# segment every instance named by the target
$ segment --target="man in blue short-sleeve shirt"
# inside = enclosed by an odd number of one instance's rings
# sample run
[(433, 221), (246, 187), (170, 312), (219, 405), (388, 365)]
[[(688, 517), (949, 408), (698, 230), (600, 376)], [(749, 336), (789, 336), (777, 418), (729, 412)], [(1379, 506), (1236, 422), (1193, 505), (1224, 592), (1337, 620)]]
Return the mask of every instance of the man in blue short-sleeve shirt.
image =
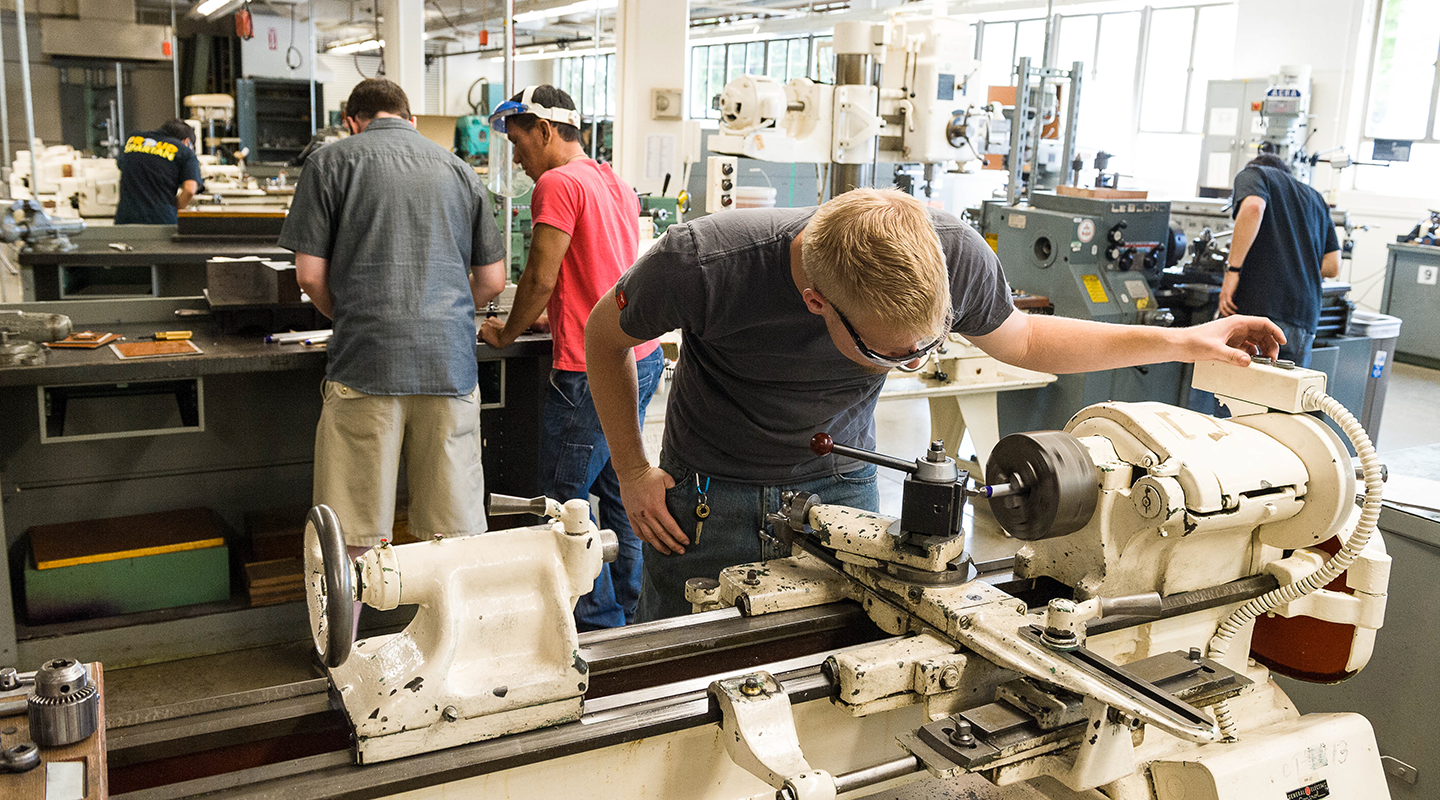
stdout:
[(193, 129), (181, 120), (173, 119), (163, 124), (159, 130), (132, 134), (127, 138), (122, 152), (116, 162), (121, 174), (115, 224), (178, 224), (178, 210), (187, 206), (202, 184), (198, 160), (192, 148), (194, 138)]
[(1279, 356), (1308, 368), (1319, 319), (1322, 277), (1338, 277), (1341, 257), (1340, 247), (1328, 206), (1318, 191), (1293, 177), (1283, 160), (1272, 154), (1260, 154), (1235, 176), (1232, 211), (1236, 221), (1219, 303), (1221, 315), (1242, 314), (1267, 316), (1285, 331), (1286, 341)]
[(358, 83), (347, 101), (345, 123), (354, 135), (313, 152), (304, 168), (278, 244), (296, 252), (297, 279), (317, 308), (333, 319), (321, 419), (316, 434), (313, 501), (334, 507), (350, 547), (367, 547), (389, 538), (393, 525), (398, 468), (403, 454), (409, 489), (408, 528), (419, 537), (473, 534), (485, 530), (477, 382), (475, 310), (504, 289), (504, 246), (486, 194), (472, 168), (416, 131), (405, 92), (389, 80), (371, 79)]
[[(1002, 361), (1047, 372), (1077, 372), (1172, 360), (1222, 359), (1243, 364), (1256, 352), (1274, 355), (1282, 333), (1266, 320), (1239, 316), (1185, 329), (1100, 323), (1016, 312), (996, 255), (970, 226), (895, 190), (855, 189), (816, 208), (727, 211), (672, 227), (594, 307), (587, 328), (587, 377), (634, 531), (646, 544), (638, 620), (686, 614), (685, 580), (695, 577), (715, 578), (724, 567), (788, 554), (764, 530), (784, 491), (813, 491), (825, 502), (877, 510), (874, 467), (836, 456), (815, 457), (807, 448), (814, 433), (829, 432), (837, 442), (868, 448), (874, 444), (874, 405), (890, 368), (917, 369), (953, 330)], [(636, 420), (636, 374), (629, 348), (676, 328), (683, 332), (658, 468), (647, 461)], [(702, 497), (709, 511), (701, 526), (695, 510)]]

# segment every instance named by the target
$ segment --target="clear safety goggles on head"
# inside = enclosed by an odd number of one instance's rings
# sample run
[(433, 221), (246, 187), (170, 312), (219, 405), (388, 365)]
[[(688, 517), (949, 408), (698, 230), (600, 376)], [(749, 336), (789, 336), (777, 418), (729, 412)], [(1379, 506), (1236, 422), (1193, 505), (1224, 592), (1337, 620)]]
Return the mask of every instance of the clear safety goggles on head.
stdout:
[(573, 109), (547, 107), (534, 102), (532, 98), (537, 86), (533, 85), (524, 89), (519, 101), (510, 100), (500, 104), (489, 118), (489, 124), (497, 132), (504, 135), (507, 131), (506, 118), (519, 114), (527, 114), (556, 123), (567, 124), (579, 128), (581, 120), (579, 112)]

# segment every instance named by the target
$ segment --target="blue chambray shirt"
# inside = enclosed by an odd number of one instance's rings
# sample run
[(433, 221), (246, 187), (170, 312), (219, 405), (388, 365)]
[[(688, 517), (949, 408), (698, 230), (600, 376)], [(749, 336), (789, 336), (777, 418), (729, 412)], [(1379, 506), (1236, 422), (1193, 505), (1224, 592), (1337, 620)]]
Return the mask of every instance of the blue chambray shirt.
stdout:
[(504, 259), (503, 237), (494, 222), (490, 198), (472, 169), (448, 151), (424, 137), (404, 119), (377, 118), (363, 132), (316, 150), (305, 164), (278, 243), (288, 250), (328, 259), (334, 334), (328, 345), (327, 378), (367, 394), (464, 396), (477, 385), (475, 310), (468, 279), (470, 267)]

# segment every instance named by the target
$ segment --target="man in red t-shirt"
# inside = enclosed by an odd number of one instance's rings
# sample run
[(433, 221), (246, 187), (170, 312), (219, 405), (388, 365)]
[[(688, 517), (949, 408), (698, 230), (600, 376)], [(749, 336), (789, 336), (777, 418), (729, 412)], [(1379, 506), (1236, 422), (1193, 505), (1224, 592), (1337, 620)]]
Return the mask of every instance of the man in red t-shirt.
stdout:
[[(533, 234), (528, 258), (507, 320), (487, 319), (479, 332), (485, 343), (498, 348), (508, 346), (546, 311), (553, 340), (553, 368), (542, 416), (540, 488), (545, 495), (560, 501), (597, 496), (600, 526), (614, 530), (620, 541), (619, 557), (603, 569), (591, 593), (579, 599), (574, 613), (580, 631), (623, 625), (633, 620), (641, 583), (641, 547), (621, 503), (619, 485), (586, 380), (584, 326), (595, 303), (633, 263), (637, 255), (639, 202), (634, 190), (615, 175), (612, 169), (587, 157), (579, 142), (579, 115), (567, 93), (548, 85), (529, 87), (496, 110), (490, 124), (513, 144), (516, 160), (535, 182), (531, 203)], [(663, 371), (663, 358), (655, 341), (634, 348), (640, 420)]]

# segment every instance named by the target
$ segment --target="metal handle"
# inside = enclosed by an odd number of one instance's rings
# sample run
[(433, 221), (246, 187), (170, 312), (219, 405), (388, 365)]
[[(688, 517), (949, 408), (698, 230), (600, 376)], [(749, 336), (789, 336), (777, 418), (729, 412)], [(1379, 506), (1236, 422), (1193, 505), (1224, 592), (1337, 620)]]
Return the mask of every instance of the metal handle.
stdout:
[(528, 513), (543, 516), (549, 515), (558, 515), (558, 509), (552, 514), (549, 510), (549, 504), (555, 502), (543, 496), (528, 498), (492, 493), (490, 499), (488, 507), (488, 513), (496, 516)]
[(835, 454), (912, 474), (917, 471), (916, 463), (870, 451), (835, 443), (828, 433), (820, 432), (812, 437), (810, 448), (815, 455), (820, 456)]
[(1154, 592), (1140, 594), (1100, 598), (1101, 617), (1120, 616), (1130, 616), (1145, 619), (1159, 619), (1163, 612), (1163, 602), (1161, 596)]

